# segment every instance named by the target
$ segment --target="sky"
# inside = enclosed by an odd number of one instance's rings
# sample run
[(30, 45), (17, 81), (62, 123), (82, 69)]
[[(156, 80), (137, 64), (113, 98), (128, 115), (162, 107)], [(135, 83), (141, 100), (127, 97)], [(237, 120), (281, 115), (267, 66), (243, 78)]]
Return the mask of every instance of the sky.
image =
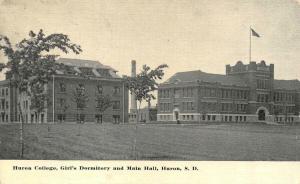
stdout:
[[(80, 55), (70, 54), (60, 56), (62, 57), (97, 60), (118, 70), (120, 75), (130, 75), (130, 60), (136, 60), (138, 71), (144, 63), (154, 68), (161, 63), (169, 64), (164, 80), (166, 80), (175, 73), (180, 71), (201, 70), (205, 72), (224, 74), (226, 64), (235, 64), (239, 59), (245, 63), (249, 63), (249, 27), (251, 26), (261, 37), (252, 37), (252, 60), (258, 61), (265, 60), (267, 64), (275, 63), (275, 79), (300, 79), (300, 64), (299, 60), (300, 56), (299, 48), (300, 42), (300, 3), (295, 0), (182, 0), (87, 0), (0, 0), (0, 34), (8, 36), (12, 43), (16, 43), (28, 35), (29, 30), (37, 31), (42, 28), (46, 34), (57, 33), (63, 33), (69, 35), (72, 41), (82, 46), (83, 51)], [(5, 58), (0, 54), (1, 61), (5, 62)]]

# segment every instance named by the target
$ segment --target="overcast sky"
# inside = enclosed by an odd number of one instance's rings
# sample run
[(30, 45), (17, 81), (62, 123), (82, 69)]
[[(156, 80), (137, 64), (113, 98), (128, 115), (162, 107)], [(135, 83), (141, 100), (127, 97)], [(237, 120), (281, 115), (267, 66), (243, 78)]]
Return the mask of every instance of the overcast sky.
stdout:
[(0, 0), (0, 33), (8, 36), (14, 43), (27, 36), (29, 30), (38, 31), (41, 27), (47, 33), (64, 33), (69, 35), (72, 41), (81, 45), (83, 49), (82, 54), (78, 55), (71, 54), (63, 57), (97, 60), (118, 70), (121, 75), (130, 73), (130, 61), (135, 58), (139, 68), (145, 63), (153, 67), (164, 62), (170, 66), (166, 74), (166, 79), (178, 71), (201, 70), (207, 72), (225, 74), (225, 64), (235, 64), (239, 59), (248, 64), (249, 36), (249, 26), (251, 25), (256, 32), (260, 34), (260, 38), (253, 37), (253, 51), (252, 58), (257, 61), (264, 60), (268, 63), (275, 63), (275, 77), (279, 79), (300, 79), (300, 64), (299, 60), (300, 56), (299, 48), (300, 42), (300, 4), (295, 0), (219, 0), (163, 0), (121, 0), (117, 1), (107, 0), (90, 0), (86, 1), (80, 0), (75, 1), (67, 0), (42, 0), (38, 1), (24, 0)]

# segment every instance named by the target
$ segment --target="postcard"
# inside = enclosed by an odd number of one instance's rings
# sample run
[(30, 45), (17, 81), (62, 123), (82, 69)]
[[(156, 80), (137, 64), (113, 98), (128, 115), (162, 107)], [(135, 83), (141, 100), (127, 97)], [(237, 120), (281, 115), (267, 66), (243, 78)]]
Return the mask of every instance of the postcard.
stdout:
[(300, 2), (296, 0), (214, 0), (178, 0), (153, 1), (139, 0), (86, 0), (82, 1), (76, 0), (0, 0), (0, 184), (105, 183), (284, 183), (300, 184), (300, 75), (299, 71), (300, 17)]

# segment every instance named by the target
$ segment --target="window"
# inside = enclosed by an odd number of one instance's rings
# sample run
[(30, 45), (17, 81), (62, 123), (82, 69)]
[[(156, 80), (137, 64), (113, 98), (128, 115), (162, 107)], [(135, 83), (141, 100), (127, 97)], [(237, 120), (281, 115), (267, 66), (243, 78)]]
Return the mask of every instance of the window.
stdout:
[(6, 88), (6, 94), (8, 97), (8, 88)]
[(213, 121), (217, 120), (216, 119), (216, 115), (213, 115), (212, 118)]
[(210, 122), (211, 117), (209, 114), (207, 117), (208, 122), (209, 120)]
[(112, 77), (108, 69), (101, 69), (99, 68), (95, 70), (101, 75), (101, 77), (107, 78), (111, 78)]
[(97, 85), (97, 90), (96, 88), (97, 92), (97, 93), (102, 94), (103, 94), (103, 86), (101, 85)]
[(159, 94), (161, 98), (169, 98), (170, 96), (170, 90), (168, 89), (164, 89), (160, 90)]
[(60, 92), (65, 92), (66, 90), (66, 88), (65, 83), (59, 83), (59, 88)]
[(79, 70), (85, 75), (93, 76), (94, 74), (92, 70), (92, 68), (84, 67), (79, 68)]
[(60, 98), (59, 101), (59, 105), (60, 107), (64, 107), (66, 104), (66, 99), (62, 98)]
[(84, 123), (85, 119), (85, 114), (77, 114), (77, 123)]
[(170, 90), (168, 89), (161, 89), (163, 90), (159, 90), (159, 97), (162, 98), (169, 98), (170, 96)]
[(180, 93), (179, 89), (175, 89), (174, 94), (175, 99), (176, 98), (180, 98)]
[(115, 124), (121, 123), (120, 122), (120, 116), (118, 115), (113, 115), (113, 119)]
[(193, 95), (193, 88), (183, 88), (183, 97), (192, 97)]
[[(58, 113), (57, 118), (59, 122), (64, 122), (66, 118), (66, 115), (64, 114), (59, 114)], [(77, 118), (78, 118), (78, 117), (77, 116)]]
[(269, 85), (268, 87), (268, 80), (262, 79), (257, 79), (257, 88), (260, 89), (268, 89)]
[(9, 109), (9, 104), (7, 100), (6, 103), (6, 109)]
[(41, 123), (44, 123), (44, 114), (41, 114)]
[(216, 95), (216, 90), (215, 89), (211, 89), (210, 91), (210, 95), (211, 97), (215, 97)]
[(116, 94), (120, 94), (120, 90), (121, 92), (120, 87), (116, 86), (115, 88), (114, 86), (114, 92), (112, 93)]
[(31, 114), (31, 118), (29, 119), (31, 119), (31, 123), (35, 122), (34, 121), (34, 114)]
[(116, 109), (114, 110), (119, 109), (120, 109), (120, 101), (114, 101), (113, 104), (113, 109)]
[(97, 114), (96, 113), (95, 118), (96, 123), (102, 123), (103, 122), (103, 118), (101, 114)]

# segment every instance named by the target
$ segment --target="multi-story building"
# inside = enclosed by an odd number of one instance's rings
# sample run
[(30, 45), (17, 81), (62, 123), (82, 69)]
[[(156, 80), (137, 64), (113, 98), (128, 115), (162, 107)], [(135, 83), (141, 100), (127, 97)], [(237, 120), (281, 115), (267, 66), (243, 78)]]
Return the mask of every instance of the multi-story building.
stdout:
[[(89, 122), (99, 122), (97, 123), (108, 122), (119, 123), (128, 122), (128, 90), (125, 88), (123, 79), (117, 75), (117, 71), (110, 67), (102, 64), (97, 61), (73, 59), (60, 58), (57, 62), (65, 64), (69, 69), (71, 71), (76, 71), (77, 75), (74, 75), (74, 72), (66, 73), (59, 71), (52, 78), (45, 87), (47, 96), (48, 103), (45, 102), (45, 107), (42, 113), (37, 113), (31, 106), (30, 98), (25, 94), (19, 94), (11, 95), (12, 102), (9, 107), (14, 110), (10, 114), (11, 121), (20, 121), (21, 117), (20, 111), (17, 110), (17, 104), (19, 103), (22, 110), (23, 118), (26, 123), (36, 123), (59, 122), (76, 122), (80, 121)], [(85, 89), (86, 96), (88, 96), (85, 107), (77, 107), (74, 95), (76, 88), (80, 87)], [(97, 106), (97, 95), (110, 95), (111, 106), (102, 113)], [(9, 83), (7, 79), (1, 83)], [(7, 90), (16, 91), (12, 87)]]
[(300, 82), (297, 80), (278, 80), (274, 79), (274, 64), (266, 65), (265, 60), (258, 63), (252, 61), (248, 64), (244, 64), (239, 60), (234, 66), (226, 65), (226, 75), (214, 74), (206, 73), (199, 70), (195, 71), (181, 72), (177, 73), (159, 86), (158, 95), (158, 121), (208, 121), (241, 122), (277, 122), (286, 123), (299, 121), (300, 95)]
[(11, 120), (11, 115), (12, 111), (11, 108), (12, 106), (11, 101), (12, 103), (11, 96), (10, 85), (9, 81), (5, 80), (4, 81), (0, 81), (0, 121), (1, 123), (10, 122)]

